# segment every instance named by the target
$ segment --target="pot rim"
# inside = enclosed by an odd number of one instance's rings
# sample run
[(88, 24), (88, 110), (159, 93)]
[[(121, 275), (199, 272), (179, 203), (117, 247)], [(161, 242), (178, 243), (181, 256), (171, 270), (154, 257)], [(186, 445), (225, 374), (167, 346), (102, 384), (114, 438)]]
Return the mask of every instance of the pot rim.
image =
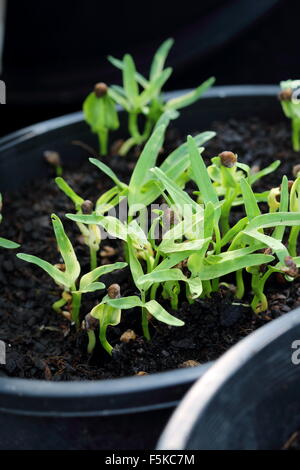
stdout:
[(300, 325), (300, 307), (299, 307), (261, 327), (244, 338), (231, 348), (214, 363), (206, 374), (198, 380), (191, 388), (185, 396), (178, 407), (174, 412), (159, 440), (156, 449), (161, 450), (167, 449), (171, 450), (175, 449), (180, 450), (185, 449), (190, 433), (196, 422), (200, 420), (213, 400), (224, 384), (232, 378), (236, 373), (240, 369), (254, 356), (258, 354), (262, 351), (270, 344), (296, 326)]
[[(18, 410), (5, 406), (5, 412), (26, 413), (26, 399), (33, 399), (38, 397), (42, 399), (52, 398), (56, 404), (61, 398), (67, 402), (71, 398), (101, 398), (107, 399), (113, 396), (121, 397), (125, 395), (134, 397), (144, 395), (145, 406), (130, 407), (130, 412), (139, 411), (147, 407), (147, 403), (153, 401), (151, 394), (163, 389), (170, 390), (175, 387), (187, 386), (204, 374), (212, 363), (208, 363), (192, 368), (180, 369), (151, 374), (147, 376), (137, 377), (132, 376), (106, 380), (61, 382), (50, 382), (45, 380), (25, 379), (10, 377), (0, 377), (0, 402), (5, 403), (7, 397), (21, 397), (25, 402), (19, 401)], [(12, 133), (0, 139), (0, 153), (21, 143), (33, 139), (38, 136), (62, 127), (81, 122), (83, 118), (82, 112), (77, 112), (41, 122)], [(217, 86), (207, 91), (201, 99), (215, 99), (233, 97), (274, 96), (279, 92), (279, 87), (275, 85), (236, 85), (232, 86)], [(127, 408), (121, 405), (108, 403), (108, 410), (102, 410), (100, 414), (126, 412)], [(191, 90), (179, 90), (164, 94), (169, 99), (173, 98), (184, 92), (188, 92)], [(167, 397), (163, 402), (156, 406), (164, 408), (177, 403)], [(41, 405), (41, 410), (36, 413), (45, 415), (50, 413), (45, 411), (45, 407)], [(89, 411), (83, 411), (80, 415), (85, 414)], [(91, 412), (95, 416), (95, 411)], [(71, 415), (75, 413), (70, 411)]]
[[(61, 127), (70, 125), (81, 122), (83, 119), (83, 115), (82, 111), (72, 113), (54, 118), (31, 125), (9, 134), (0, 138), (0, 152), (9, 149), (15, 145), (31, 139), (39, 135), (43, 134)], [(275, 96), (279, 91), (279, 85), (226, 85), (213, 87), (206, 91), (201, 99), (221, 98), (247, 96)], [(168, 99), (173, 99), (181, 94), (190, 92), (193, 89), (184, 89), (182, 90), (177, 90), (165, 93), (164, 96)]]

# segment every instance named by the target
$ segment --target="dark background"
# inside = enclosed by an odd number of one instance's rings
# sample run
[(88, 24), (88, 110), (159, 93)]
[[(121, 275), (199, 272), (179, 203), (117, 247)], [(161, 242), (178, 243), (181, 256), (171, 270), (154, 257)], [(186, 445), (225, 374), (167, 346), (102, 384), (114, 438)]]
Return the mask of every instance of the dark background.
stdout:
[(179, 3), (167, 1), (107, 1), (36, 0), (16, 1), (8, 0), (2, 78), (7, 84), (7, 105), (0, 107), (1, 135), (38, 121), (80, 109), (82, 101), (95, 82), (120, 83), (120, 72), (106, 61), (108, 53), (120, 58), (126, 52), (132, 53), (141, 72), (147, 74), (151, 57), (160, 43), (168, 37), (174, 37), (176, 41), (169, 58), (168, 64), (174, 67), (174, 72), (165, 89), (187, 88), (196, 86), (211, 75), (216, 75), (217, 85), (230, 84), (273, 84), (288, 78), (300, 78), (299, 22), (300, 0), (212, 0), (204, 2), (187, 0)]

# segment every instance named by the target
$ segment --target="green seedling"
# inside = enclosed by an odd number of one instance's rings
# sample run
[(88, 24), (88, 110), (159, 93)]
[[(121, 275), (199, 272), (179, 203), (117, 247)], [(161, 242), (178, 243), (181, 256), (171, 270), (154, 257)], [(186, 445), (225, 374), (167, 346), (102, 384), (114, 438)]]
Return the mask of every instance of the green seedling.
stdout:
[(97, 134), (99, 142), (100, 155), (104, 156), (107, 155), (108, 149), (108, 141), (109, 131), (118, 129), (119, 125), (119, 120), (114, 100), (110, 96), (109, 89), (105, 83), (97, 83), (94, 88), (93, 92), (88, 95), (83, 104), (83, 112), (85, 120), (90, 126), (93, 133)]
[(298, 97), (299, 93), (298, 91), (300, 88), (300, 80), (288, 80), (280, 82), (281, 90), (279, 97), (283, 111), (287, 118), (291, 119), (292, 133), (292, 146), (295, 151), (300, 151), (300, 102)]
[[(97, 267), (97, 253), (98, 253), (101, 241), (101, 232), (98, 226), (91, 224), (87, 227), (84, 224), (76, 223), (82, 235), (83, 239), (85, 243), (89, 248), (90, 252), (90, 263), (91, 271)], [(74, 204), (77, 214), (91, 214), (93, 211), (93, 204), (90, 200), (85, 200), (76, 194), (75, 192), (62, 177), (57, 177), (55, 181), (60, 190), (68, 197), (69, 197)]]
[(55, 170), (56, 174), (57, 177), (62, 176), (63, 170), (60, 155), (58, 152), (49, 150), (44, 152), (44, 158), (48, 164), (52, 166)]
[[(116, 104), (122, 107), (128, 114), (128, 128), (130, 136), (120, 148), (118, 153), (123, 156), (127, 154), (131, 147), (135, 145), (140, 145), (147, 141), (154, 127), (165, 112), (172, 113), (173, 120), (179, 115), (178, 110), (190, 105), (197, 101), (207, 89), (211, 87), (215, 81), (213, 77), (207, 80), (194, 90), (173, 99), (166, 101), (162, 94), (162, 89), (172, 73), (172, 68), (165, 68), (165, 64), (169, 51), (173, 44), (173, 40), (168, 38), (159, 48), (153, 58), (148, 80), (137, 71), (132, 55), (126, 54), (121, 61), (111, 56), (107, 57), (113, 65), (122, 71), (123, 87), (114, 85), (108, 87), (102, 83), (97, 85), (94, 92), (89, 95), (84, 104), (84, 112), (85, 118), (94, 132), (98, 133), (100, 140), (101, 155), (107, 154), (107, 143), (108, 131), (117, 129), (119, 124), (115, 109)], [(110, 103), (105, 106), (103, 102), (105, 98)], [(99, 90), (97, 99), (97, 89)]]
[(82, 276), (79, 282), (81, 268), (75, 252), (71, 242), (66, 234), (62, 223), (58, 216), (52, 214), (51, 218), (58, 248), (64, 263), (65, 264), (53, 265), (38, 257), (18, 252), (17, 257), (25, 261), (36, 265), (45, 271), (63, 290), (61, 299), (54, 303), (52, 306), (55, 311), (61, 313), (66, 304), (70, 303), (70, 309), (71, 311), (70, 318), (79, 328), (80, 322), (80, 311), (82, 295), (89, 292), (94, 292), (98, 290), (103, 290), (106, 286), (101, 282), (97, 282), (101, 276), (114, 270), (123, 268), (128, 265), (125, 263), (117, 263), (110, 265), (101, 266)]
[[(1, 248), (10, 249), (16, 249), (20, 247), (20, 245), (16, 243), (5, 238), (0, 237), (0, 246)], [(2, 196), (0, 192), (0, 224), (2, 221), (2, 213), (1, 215), (2, 207)]]

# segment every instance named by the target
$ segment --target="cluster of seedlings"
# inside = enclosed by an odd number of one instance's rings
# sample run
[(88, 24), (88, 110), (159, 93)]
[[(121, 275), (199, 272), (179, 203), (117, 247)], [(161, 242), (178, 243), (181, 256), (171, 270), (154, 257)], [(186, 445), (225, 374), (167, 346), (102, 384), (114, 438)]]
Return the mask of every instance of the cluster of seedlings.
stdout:
[[(101, 154), (107, 154), (108, 132), (119, 126), (116, 102), (128, 112), (130, 138), (119, 148), (120, 155), (125, 155), (132, 146), (146, 142), (133, 170), (129, 183), (122, 182), (112, 170), (99, 159), (91, 158), (90, 162), (113, 181), (112, 187), (93, 202), (81, 198), (60, 175), (56, 179), (56, 184), (74, 204), (74, 213), (65, 216), (77, 225), (90, 254), (90, 272), (81, 274), (81, 268), (71, 241), (66, 234), (62, 222), (54, 213), (51, 217), (54, 233), (63, 264), (53, 265), (33, 255), (18, 253), (18, 258), (43, 268), (61, 289), (61, 296), (53, 305), (54, 310), (63, 314), (79, 329), (84, 328), (88, 335), (88, 352), (93, 353), (97, 340), (97, 331), (102, 346), (110, 355), (113, 349), (107, 339), (107, 327), (119, 325), (123, 310), (137, 308), (140, 312), (144, 338), (150, 339), (149, 321), (152, 317), (171, 326), (183, 326), (183, 322), (175, 316), (179, 302), (184, 296), (190, 304), (199, 298), (207, 298), (228, 282), (228, 275), (235, 278), (235, 301), (242, 303), (245, 296), (245, 282), (251, 282), (253, 296), (251, 306), (254, 312), (258, 314), (267, 310), (268, 302), (265, 292), (265, 285), (272, 273), (279, 273), (290, 283), (297, 277), (300, 264), (297, 248), (300, 226), (300, 167), (294, 167), (294, 180), (289, 182), (285, 175), (279, 187), (260, 193), (255, 191), (255, 183), (278, 168), (280, 160), (259, 171), (255, 171), (239, 161), (237, 155), (229, 151), (224, 151), (211, 159), (211, 164), (207, 167), (202, 157), (203, 144), (215, 136), (213, 132), (204, 132), (194, 136), (188, 136), (187, 141), (171, 153), (158, 165), (159, 157), (169, 123), (179, 115), (177, 110), (193, 102), (214, 82), (211, 78), (190, 94), (165, 102), (161, 95), (161, 89), (171, 73), (171, 68), (164, 69), (164, 62), (173, 41), (168, 40), (160, 47), (153, 60), (149, 80), (137, 73), (132, 57), (126, 54), (122, 62), (111, 57), (110, 61), (123, 72), (123, 88), (98, 84), (84, 103), (85, 118), (99, 137)], [(125, 261), (98, 266), (101, 241), (103, 231), (113, 238), (119, 239), (124, 245)], [(122, 297), (119, 284), (111, 284), (107, 290), (101, 279), (103, 275), (126, 267), (130, 268), (137, 295)], [(293, 141), (295, 146), (299, 139), (297, 109), (291, 101), (292, 82), (285, 82), (280, 98), (286, 114), (293, 120)], [(98, 291), (100, 300), (90, 312), (80, 311), (85, 293)], [(115, 210), (125, 199), (127, 208), (126, 217), (118, 217)], [(1, 247), (16, 248), (16, 244), (0, 238)], [(238, 207), (242, 216), (232, 224), (232, 212)], [(191, 180), (198, 189), (189, 195), (186, 186)], [(138, 125), (140, 114), (143, 118), (144, 129), (141, 134)], [(169, 310), (162, 306), (159, 299), (164, 299), (164, 307), (169, 302)], [(163, 204), (153, 204), (163, 200)]]

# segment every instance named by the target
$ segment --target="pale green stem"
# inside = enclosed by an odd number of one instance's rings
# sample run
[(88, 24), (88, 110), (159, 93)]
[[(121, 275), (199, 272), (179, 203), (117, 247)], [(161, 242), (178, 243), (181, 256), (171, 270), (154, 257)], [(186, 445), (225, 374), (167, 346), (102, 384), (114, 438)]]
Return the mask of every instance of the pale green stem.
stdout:
[(108, 151), (108, 129), (104, 129), (100, 131), (99, 130), (98, 137), (99, 141), (99, 145), (100, 155), (103, 156), (107, 155)]
[(300, 229), (300, 227), (296, 226), (292, 226), (291, 229), (288, 242), (288, 249), (291, 256), (296, 257), (297, 255), (297, 245)]
[(242, 299), (244, 296), (245, 290), (243, 278), (243, 270), (241, 269), (236, 272), (236, 279), (237, 287), (235, 297), (238, 299)]
[(300, 120), (298, 119), (292, 119), (292, 139), (293, 147), (294, 151), (299, 151), (300, 149)]
[[(149, 330), (148, 317), (148, 313), (146, 308), (144, 307), (142, 307), (142, 324), (143, 334), (146, 339), (149, 340), (151, 339)], [(145, 292), (141, 292), (141, 296), (142, 302), (144, 302), (146, 301), (146, 297)]]
[(93, 247), (89, 247), (90, 249), (90, 263), (91, 271), (97, 268), (97, 249), (96, 251)]
[(87, 350), (88, 354), (92, 354), (93, 351), (96, 345), (96, 339), (95, 332), (92, 330), (87, 330), (88, 338), (88, 345)]
[[(78, 329), (80, 325), (80, 318), (79, 318), (81, 303), (82, 294), (78, 292), (72, 292), (72, 320), (75, 324)], [(76, 290), (76, 286), (74, 285), (72, 290)]]

